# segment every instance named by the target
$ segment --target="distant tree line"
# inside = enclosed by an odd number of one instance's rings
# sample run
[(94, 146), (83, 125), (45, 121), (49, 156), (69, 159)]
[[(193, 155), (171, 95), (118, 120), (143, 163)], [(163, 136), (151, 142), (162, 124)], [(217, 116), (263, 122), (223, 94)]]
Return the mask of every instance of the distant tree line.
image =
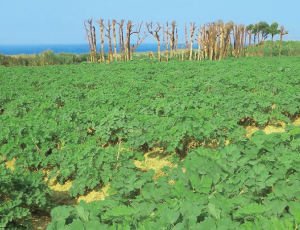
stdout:
[[(273, 54), (273, 46), (274, 36), (280, 34), (280, 41), (279, 56), (281, 55), (282, 39), (284, 35), (288, 34), (288, 31), (285, 31), (284, 26), (278, 29), (278, 22), (273, 22), (270, 26), (267, 22), (261, 21), (255, 24), (251, 24), (247, 26), (243, 24), (238, 25), (231, 21), (225, 24), (222, 20), (215, 22), (208, 23), (197, 28), (195, 22), (190, 23), (189, 34), (187, 24), (185, 24), (185, 47), (181, 47), (180, 52), (178, 48), (178, 26), (176, 21), (161, 23), (145, 23), (145, 28), (142, 34), (141, 30), (143, 23), (135, 24), (128, 19), (126, 26), (124, 19), (119, 22), (113, 19), (111, 23), (109, 19), (106, 24), (103, 19), (97, 20), (100, 30), (100, 41), (101, 47), (99, 51), (100, 55), (100, 59), (97, 58), (97, 39), (95, 26), (93, 24), (93, 18), (84, 22), (86, 34), (90, 49), (91, 62), (100, 62), (116, 60), (120, 60), (127, 61), (132, 59), (134, 51), (143, 42), (147, 35), (146, 31), (157, 40), (158, 49), (157, 52), (157, 59), (162, 61), (161, 54), (161, 41), (165, 56), (172, 58), (174, 55), (183, 59), (187, 56), (189, 60), (204, 60), (202, 59), (219, 60), (224, 59), (230, 56), (237, 58), (243, 56), (250, 56), (261, 55), (258, 48), (253, 53), (246, 52), (250, 47), (254, 47), (259, 45), (263, 45), (268, 36), (271, 36), (271, 40), (272, 44), (270, 53)], [(104, 37), (107, 37), (109, 51), (105, 60), (104, 44)], [(131, 37), (134, 35), (138, 36), (136, 44), (131, 45)], [(117, 50), (117, 32), (119, 40), (119, 53)], [(195, 41), (198, 45), (197, 52), (193, 48)], [(187, 50), (189, 55), (184, 55)], [(149, 57), (153, 56), (150, 52)], [(246, 46), (247, 40), (249, 44)], [(118, 30), (115, 26), (118, 25)]]
[[(166, 61), (174, 59), (187, 60), (218, 60), (225, 59), (229, 57), (264, 56), (293, 56), (300, 55), (300, 41), (294, 41), (282, 42), (283, 36), (289, 33), (287, 32), (282, 25), (279, 30), (277, 21), (270, 25), (265, 22), (260, 22), (246, 26), (242, 24), (238, 25), (233, 22), (224, 23), (220, 21), (205, 24), (197, 27), (195, 23), (190, 23), (189, 30), (187, 24), (185, 24), (185, 44), (179, 48), (178, 37), (178, 27), (176, 21), (164, 23), (145, 23), (142, 32), (142, 27), (143, 23), (135, 24), (131, 21), (125, 23), (125, 19), (118, 22), (115, 20), (105, 22), (102, 18), (97, 22), (100, 29), (100, 47), (98, 51), (97, 42), (96, 29), (93, 25), (93, 19), (84, 22), (87, 37), (90, 49), (89, 53), (77, 55), (72, 53), (62, 53), (56, 54), (52, 51), (48, 50), (39, 54), (29, 55), (2, 55), (0, 52), (0, 65), (9, 66), (15, 66), (19, 65), (26, 66), (63, 65), (78, 64), (84, 62), (109, 62), (113, 60), (118, 60), (127, 61), (134, 58), (143, 59), (156, 59), (160, 61)], [(157, 53), (152, 52), (146, 53), (134, 53), (138, 46), (143, 42), (147, 35), (153, 36), (157, 41)], [(106, 36), (108, 43), (108, 52), (104, 53), (104, 39)], [(132, 36), (136, 36), (137, 40), (135, 44), (131, 44)], [(281, 38), (277, 41), (273, 40), (277, 34)], [(270, 41), (265, 40), (270, 37)]]

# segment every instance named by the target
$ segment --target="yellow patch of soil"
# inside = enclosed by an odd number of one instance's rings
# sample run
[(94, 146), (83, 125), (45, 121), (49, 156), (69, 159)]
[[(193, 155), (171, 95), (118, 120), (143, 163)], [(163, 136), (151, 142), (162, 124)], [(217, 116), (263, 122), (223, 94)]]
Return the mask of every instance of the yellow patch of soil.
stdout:
[(258, 130), (260, 129), (254, 126), (247, 126), (246, 128), (245, 126), (246, 133), (247, 131), (246, 137), (250, 138), (252, 134)]
[(164, 156), (164, 154), (163, 150), (159, 148), (156, 148), (152, 151), (150, 151), (144, 155), (145, 157), (145, 161), (141, 161), (135, 160), (134, 162), (135, 166), (143, 171), (148, 171), (149, 169), (153, 169), (155, 172), (154, 176), (154, 180), (158, 179), (157, 178), (162, 176), (166, 174), (161, 170), (161, 169), (166, 166), (172, 167), (172, 163), (170, 162), (171, 156), (166, 156), (160, 159), (160, 156)]
[(253, 126), (246, 126), (245, 129), (247, 133), (246, 135), (249, 139), (253, 133), (259, 130), (261, 130), (267, 134), (269, 134), (277, 132), (285, 132), (285, 128), (286, 126), (285, 122), (281, 121), (277, 121), (274, 125), (270, 125), (266, 126), (262, 129), (257, 128), (259, 127)]
[[(88, 203), (98, 200), (104, 200), (107, 195), (108, 197), (107, 189), (108, 191), (109, 185), (106, 186), (101, 189), (99, 187), (89, 192), (85, 195), (79, 196), (78, 198), (70, 199), (69, 196), (69, 190), (72, 185), (72, 181), (70, 180), (67, 181), (62, 185), (57, 182), (57, 176), (59, 175), (59, 171), (57, 172), (55, 177), (50, 180), (49, 181), (47, 177), (50, 172), (50, 170), (43, 170), (45, 174), (45, 178), (43, 179), (53, 191), (52, 196), (53, 202), (59, 205), (68, 205), (77, 206), (81, 200), (83, 200)], [(47, 215), (40, 213), (42, 214), (36, 214), (32, 216), (32, 229), (35, 230), (42, 229), (46, 229), (48, 225), (49, 225), (51, 221), (51, 217)], [(96, 191), (98, 188), (100, 191)]]
[[(16, 160), (14, 157), (11, 161), (9, 161), (5, 162), (7, 168), (10, 168), (13, 172), (14, 168), (14, 164)], [(4, 157), (3, 160), (5, 160)]]
[(300, 124), (300, 118), (299, 118), (297, 119), (293, 122), (294, 127), (295, 126), (299, 126)]
[(271, 126), (266, 126), (262, 131), (266, 133), (267, 134), (269, 134), (277, 132), (285, 132), (285, 129), (281, 127)]
[[(103, 187), (102, 187), (101, 191), (95, 191), (98, 189), (95, 189), (90, 192), (86, 195), (80, 196), (77, 198), (77, 203), (78, 205), (80, 201), (83, 200), (87, 203), (89, 203), (93, 201), (104, 200), (106, 196), (109, 196), (108, 192), (107, 192), (109, 188), (109, 183), (107, 186)], [(99, 190), (99, 187), (98, 188)]]
[(50, 170), (43, 170), (45, 174), (45, 178), (43, 180), (49, 185), (47, 186), (53, 190), (52, 197), (54, 203), (61, 205), (73, 205), (77, 202), (76, 201), (69, 199), (69, 190), (72, 185), (72, 181), (70, 180), (67, 181), (62, 185), (57, 182), (57, 177), (59, 174), (59, 169), (58, 171), (55, 176), (55, 177), (50, 180), (47, 177), (50, 172)]

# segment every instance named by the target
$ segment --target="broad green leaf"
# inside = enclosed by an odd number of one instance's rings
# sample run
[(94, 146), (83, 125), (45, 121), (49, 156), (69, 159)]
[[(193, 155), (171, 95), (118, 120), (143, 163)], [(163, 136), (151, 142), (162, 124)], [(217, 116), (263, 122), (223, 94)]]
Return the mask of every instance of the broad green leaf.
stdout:
[(68, 225), (69, 226), (64, 229), (73, 230), (80, 230), (85, 229), (84, 226), (83, 222), (81, 220), (75, 219), (72, 223)]
[(99, 230), (104, 230), (108, 228), (108, 225), (106, 224), (101, 224), (99, 219), (99, 221), (95, 220), (96, 221), (88, 221), (88, 222), (84, 224), (85, 229), (88, 230), (92, 230), (96, 229)]
[(210, 203), (209, 203), (207, 207), (208, 209), (208, 211), (214, 219), (220, 219), (221, 210), (220, 210), (217, 208), (216, 208), (214, 204)]
[(73, 212), (73, 207), (69, 206), (59, 206), (52, 209), (51, 214), (52, 221), (53, 220), (57, 221), (61, 220), (65, 220), (70, 214), (72, 210)]
[(77, 214), (79, 217), (83, 222), (87, 222), (89, 219), (89, 212), (87, 210), (83, 210), (85, 209), (81, 206), (77, 206), (76, 208)]
[(198, 229), (203, 230), (214, 230), (218, 229), (216, 227), (216, 222), (210, 217), (206, 217), (204, 221), (200, 222), (200, 228)]
[(173, 225), (177, 220), (180, 214), (180, 212), (178, 211), (167, 209), (162, 213), (162, 214), (160, 218), (161, 218), (162, 221), (164, 221), (164, 223), (168, 225), (171, 224)]

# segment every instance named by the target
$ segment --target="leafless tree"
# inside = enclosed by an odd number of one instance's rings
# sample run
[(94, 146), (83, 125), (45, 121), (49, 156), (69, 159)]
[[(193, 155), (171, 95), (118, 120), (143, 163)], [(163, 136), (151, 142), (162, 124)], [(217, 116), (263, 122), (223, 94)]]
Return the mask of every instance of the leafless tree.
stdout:
[(158, 43), (158, 58), (159, 62), (161, 60), (160, 49), (160, 39), (158, 34), (161, 28), (160, 24), (158, 23), (157, 22), (157, 26), (155, 30), (153, 32), (153, 24), (152, 22), (150, 23), (146, 23), (148, 31), (155, 39), (156, 37), (156, 39)]
[[(175, 32), (176, 28), (177, 24), (176, 26), (176, 21), (172, 21), (171, 26), (171, 32), (170, 34), (167, 26), (167, 31), (164, 32), (167, 33), (167, 38), (170, 37), (170, 52), (172, 57), (173, 55), (173, 53), (175, 45)], [(168, 23), (167, 24), (168, 26)]]
[[(96, 38), (95, 28), (92, 24), (93, 19), (88, 19), (90, 20), (85, 21), (84, 24), (86, 32), (87, 38), (89, 45), (91, 57), (91, 62), (97, 62), (97, 55)], [(89, 29), (87, 28), (86, 21), (89, 24)]]
[(186, 49), (190, 48), (189, 47), (188, 39), (187, 30), (187, 25), (185, 22), (185, 37)]
[(279, 57), (281, 57), (282, 43), (283, 36), (288, 34), (289, 32), (290, 31), (286, 31), (284, 28), (284, 26), (281, 26), (280, 31), (280, 40), (279, 53)]
[[(128, 21), (127, 26), (126, 40), (125, 42), (126, 46), (127, 60), (130, 60), (132, 56), (132, 54), (139, 45), (143, 42), (146, 37), (146, 35), (145, 30), (143, 37), (140, 37), (140, 33), (141, 27), (143, 23), (143, 22), (138, 25), (137, 25), (137, 29), (136, 31), (132, 31), (132, 30), (136, 25), (133, 25), (131, 21)], [(130, 38), (132, 34), (137, 34), (138, 36), (138, 40), (135, 45), (131, 48), (130, 45)]]
[(100, 33), (101, 49), (101, 61), (103, 62), (105, 61), (104, 50), (104, 28), (103, 19), (99, 19), (101, 20), (97, 21), (100, 27)]
[(113, 38), (114, 52), (115, 60), (117, 60), (117, 50), (116, 35), (116, 28), (115, 30), (116, 20), (114, 19), (112, 20), (113, 34)]
[(195, 22), (192, 23), (190, 23), (190, 52), (189, 59), (192, 60), (193, 42), (194, 38), (194, 33), (196, 28), (195, 23)]
[(108, 24), (106, 29), (105, 25), (104, 27), (107, 32), (108, 33), (104, 35), (108, 38), (109, 52), (109, 59), (110, 61), (113, 60), (112, 44), (111, 43), (111, 27), (110, 20), (108, 20)]

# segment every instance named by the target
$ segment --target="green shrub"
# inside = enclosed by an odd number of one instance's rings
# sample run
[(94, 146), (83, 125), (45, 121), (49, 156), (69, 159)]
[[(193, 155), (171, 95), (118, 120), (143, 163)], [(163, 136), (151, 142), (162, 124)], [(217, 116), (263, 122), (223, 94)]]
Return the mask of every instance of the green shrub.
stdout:
[(14, 228), (18, 229), (21, 227), (30, 227), (31, 212), (39, 210), (50, 210), (49, 195), (51, 190), (46, 186), (45, 182), (42, 181), (41, 177), (41, 173), (27, 171), (17, 168), (13, 171), (5, 166), (3, 160), (0, 164), (0, 229), (5, 228)]
[(71, 53), (59, 53), (55, 56), (57, 57), (57, 62), (56, 64), (68, 65), (73, 64), (77, 64), (79, 61), (78, 55)]
[(54, 52), (50, 50), (46, 50), (48, 51), (43, 52), (40, 54), (39, 55), (42, 61), (42, 64), (45, 65), (52, 65), (56, 64), (57, 60), (56, 56)]

